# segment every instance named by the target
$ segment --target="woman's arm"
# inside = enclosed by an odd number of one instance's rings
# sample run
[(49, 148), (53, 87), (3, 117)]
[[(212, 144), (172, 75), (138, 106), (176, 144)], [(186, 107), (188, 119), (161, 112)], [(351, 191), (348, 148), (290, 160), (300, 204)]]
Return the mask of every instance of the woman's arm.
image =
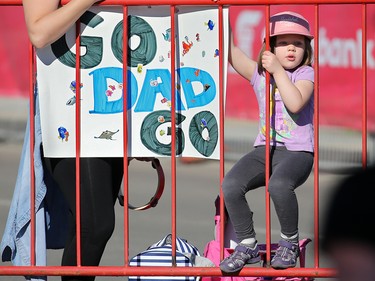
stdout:
[(59, 6), (60, 0), (23, 0), (23, 5), (26, 24), (30, 41), (37, 48), (42, 48), (54, 42), (66, 33), (79, 18), (86, 11), (95, 3), (100, 0), (72, 0), (63, 6)]
[(240, 48), (235, 45), (233, 35), (231, 29), (229, 29), (229, 49), (228, 58), (229, 62), (232, 66), (241, 76), (250, 81), (256, 68), (257, 64), (254, 60), (250, 59)]

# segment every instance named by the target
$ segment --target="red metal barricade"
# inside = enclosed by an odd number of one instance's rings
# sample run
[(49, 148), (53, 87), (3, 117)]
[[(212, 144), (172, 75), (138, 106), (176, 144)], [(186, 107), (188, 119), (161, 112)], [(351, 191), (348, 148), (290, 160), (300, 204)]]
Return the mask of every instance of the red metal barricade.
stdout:
[[(219, 268), (205, 267), (184, 268), (178, 267), (133, 267), (129, 266), (129, 217), (127, 183), (128, 185), (127, 134), (127, 117), (124, 113), (124, 206), (124, 266), (111, 266), (89, 267), (81, 265), (80, 248), (80, 196), (79, 188), (76, 188), (77, 204), (77, 266), (36, 266), (35, 255), (31, 254), (31, 266), (18, 267), (14, 266), (0, 266), (0, 276), (26, 275), (31, 276), (87, 275), (106, 276), (223, 276)], [(367, 166), (367, 85), (366, 10), (368, 4), (374, 4), (375, 1), (342, 0), (338, 1), (316, 0), (269, 0), (257, 1), (235, 0), (167, 0), (153, 0), (147, 2), (147, 5), (168, 5), (170, 9), (172, 35), (176, 26), (174, 19), (177, 5), (211, 5), (217, 7), (219, 22), (219, 45), (223, 46), (223, 7), (229, 5), (264, 5), (266, 17), (266, 34), (269, 34), (269, 28), (270, 6), (285, 4), (302, 5), (306, 4), (314, 5), (315, 21), (314, 59), (315, 79), (315, 104), (319, 105), (319, 9), (321, 5), (330, 4), (362, 4), (362, 125), (362, 166)], [(319, 130), (315, 129), (315, 139), (316, 152), (314, 162), (314, 238), (314, 267), (286, 269), (282, 272), (282, 276), (289, 277), (303, 277), (322, 278), (335, 277), (336, 269), (320, 267), (319, 242)], [(171, 211), (171, 229), (172, 237), (176, 237), (177, 218), (176, 213), (176, 185), (177, 180), (176, 165), (176, 157), (173, 153), (170, 158), (171, 162), (171, 190), (172, 194)], [(80, 178), (80, 110), (80, 88), (76, 87), (76, 168), (77, 174), (75, 186), (79, 186)], [(265, 267), (245, 268), (240, 272), (239, 276), (262, 276), (275, 277), (280, 276), (280, 271)], [(271, 254), (270, 225), (270, 202), (268, 193), (266, 191), (266, 258), (269, 263)], [(29, 81), (30, 79), (30, 102), (33, 98), (35, 81), (35, 67), (34, 48), (30, 45)], [(220, 127), (224, 128), (223, 71), (220, 71), (220, 84), (219, 88), (220, 102)], [(223, 130), (220, 130), (220, 181), (224, 176), (224, 163), (225, 155)], [(171, 88), (175, 86), (175, 41), (172, 36), (171, 45)], [(80, 36), (76, 40), (76, 80), (78, 85), (80, 80)], [(128, 0), (121, 3), (123, 10), (123, 16), (126, 20), (129, 6), (143, 6), (142, 0)], [(31, 253), (35, 253), (35, 213), (31, 214)], [(31, 167), (31, 198), (35, 198), (34, 173), (32, 164)], [(13, 0), (2, 0), (0, 5), (22, 5), (21, 1)], [(127, 45), (127, 23), (124, 19), (123, 40), (123, 45)], [(319, 128), (319, 107), (315, 106), (315, 128)], [(120, 1), (106, 0), (97, 5), (120, 5)], [(172, 151), (175, 151), (176, 142), (175, 135), (171, 134)], [(32, 144), (34, 137), (34, 126), (32, 121), (30, 125), (31, 139)], [(175, 96), (172, 94), (171, 110), (175, 113)], [(127, 48), (123, 49), (123, 61), (127, 62)], [(266, 165), (266, 187), (269, 174), (269, 165)], [(175, 115), (172, 114), (172, 129), (176, 126)], [(175, 239), (172, 239), (172, 252), (176, 251)], [(33, 200), (29, 203), (31, 209), (36, 209)], [(225, 62), (221, 59), (219, 68), (223, 69)], [(224, 205), (222, 201), (221, 214), (224, 214)], [(125, 85), (128, 77), (124, 75), (123, 80)], [(30, 118), (33, 119), (34, 114), (30, 109)], [(126, 99), (124, 99), (124, 108), (127, 108)], [(270, 104), (268, 92), (267, 97), (268, 105)], [(225, 235), (223, 226), (221, 236)], [(31, 155), (33, 155), (33, 146), (31, 146)], [(30, 108), (35, 108), (31, 101)], [(270, 111), (269, 105), (266, 111)], [(66, 4), (67, 0), (61, 3)]]

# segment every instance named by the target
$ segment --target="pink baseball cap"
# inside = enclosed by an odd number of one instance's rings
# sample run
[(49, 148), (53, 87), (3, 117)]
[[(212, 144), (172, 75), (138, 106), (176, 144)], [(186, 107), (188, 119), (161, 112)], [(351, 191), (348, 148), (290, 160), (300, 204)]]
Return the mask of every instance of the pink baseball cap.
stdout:
[(310, 32), (310, 28), (309, 23), (304, 17), (297, 13), (289, 11), (284, 11), (271, 16), (270, 21), (270, 37), (279, 35), (288, 34), (296, 34), (303, 35), (309, 38), (309, 39), (313, 39), (314, 37)]

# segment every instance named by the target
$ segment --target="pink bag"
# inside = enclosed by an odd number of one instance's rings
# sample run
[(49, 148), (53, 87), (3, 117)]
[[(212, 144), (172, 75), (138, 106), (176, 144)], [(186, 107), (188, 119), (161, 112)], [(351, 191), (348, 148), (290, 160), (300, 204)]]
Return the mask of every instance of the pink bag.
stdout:
[[(215, 239), (207, 243), (204, 249), (204, 257), (210, 259), (218, 267), (220, 263), (220, 235), (221, 231), (220, 205), (220, 198), (218, 195), (215, 201), (216, 214), (215, 212)], [(233, 227), (230, 220), (229, 220), (228, 216), (225, 216), (225, 224), (224, 235), (225, 239), (224, 244), (224, 258), (230, 256), (238, 242), (235, 235)], [(201, 277), (201, 281), (246, 281), (245, 277), (235, 276), (209, 276), (205, 277)]]
[[(220, 259), (220, 215), (215, 215), (215, 240), (211, 240), (211, 241), (207, 243), (204, 249), (204, 257), (208, 258), (209, 259), (217, 266), (219, 266), (221, 260)], [(243, 277), (237, 276), (204, 276), (206, 277), (201, 277), (201, 281), (245, 281), (247, 280)], [(233, 251), (233, 249), (225, 247), (224, 248), (224, 258), (228, 257)], [(225, 235), (226, 239), (228, 238)]]

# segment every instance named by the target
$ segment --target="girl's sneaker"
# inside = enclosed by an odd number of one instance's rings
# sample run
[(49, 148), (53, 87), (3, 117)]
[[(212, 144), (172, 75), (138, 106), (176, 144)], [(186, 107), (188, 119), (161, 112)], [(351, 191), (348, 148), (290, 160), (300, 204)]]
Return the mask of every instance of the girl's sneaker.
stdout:
[(291, 243), (283, 239), (279, 241), (279, 245), (274, 256), (271, 261), (271, 267), (275, 269), (284, 269), (297, 266), (296, 265), (298, 256), (299, 256), (299, 245), (297, 244)]
[(259, 254), (259, 249), (258, 245), (253, 249), (246, 245), (242, 244), (238, 244), (235, 249), (233, 253), (228, 257), (223, 260), (219, 265), (221, 270), (226, 273), (233, 273), (239, 271), (243, 268), (245, 264), (253, 264), (258, 262), (262, 259), (261, 258)]

